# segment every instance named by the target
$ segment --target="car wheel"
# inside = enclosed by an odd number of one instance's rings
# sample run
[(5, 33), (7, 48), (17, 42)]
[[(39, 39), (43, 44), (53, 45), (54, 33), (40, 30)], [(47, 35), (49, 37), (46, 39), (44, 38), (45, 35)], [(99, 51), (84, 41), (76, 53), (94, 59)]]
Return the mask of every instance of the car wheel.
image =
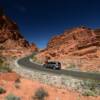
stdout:
[(60, 66), (58, 69), (59, 70), (61, 70)]
[(53, 69), (56, 70), (56, 68), (57, 67), (53, 66)]
[(43, 68), (46, 68), (46, 65), (44, 63)]

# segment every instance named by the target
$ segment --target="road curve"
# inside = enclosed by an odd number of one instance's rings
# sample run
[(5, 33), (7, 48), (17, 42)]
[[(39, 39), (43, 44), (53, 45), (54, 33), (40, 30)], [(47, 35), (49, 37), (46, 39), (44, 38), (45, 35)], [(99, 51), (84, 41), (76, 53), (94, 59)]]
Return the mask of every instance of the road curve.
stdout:
[(18, 64), (22, 66), (23, 67), (27, 68), (29, 70), (37, 70), (46, 72), (56, 74), (62, 75), (71, 76), (78, 78), (87, 79), (99, 80), (100, 82), (100, 74), (96, 73), (82, 72), (76, 71), (62, 70), (64, 69), (60, 70), (55, 70), (43, 68), (42, 66), (35, 63), (29, 61), (29, 58), (31, 57), (25, 57), (23, 58), (18, 60)]

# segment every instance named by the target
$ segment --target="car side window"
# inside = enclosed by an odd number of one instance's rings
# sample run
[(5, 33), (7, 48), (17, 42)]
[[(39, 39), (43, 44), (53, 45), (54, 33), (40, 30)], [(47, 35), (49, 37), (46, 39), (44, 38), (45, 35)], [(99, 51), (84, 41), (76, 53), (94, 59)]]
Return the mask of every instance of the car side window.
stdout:
[(54, 62), (48, 62), (48, 64), (57, 64)]
[(51, 64), (51, 62), (48, 62), (48, 64)]

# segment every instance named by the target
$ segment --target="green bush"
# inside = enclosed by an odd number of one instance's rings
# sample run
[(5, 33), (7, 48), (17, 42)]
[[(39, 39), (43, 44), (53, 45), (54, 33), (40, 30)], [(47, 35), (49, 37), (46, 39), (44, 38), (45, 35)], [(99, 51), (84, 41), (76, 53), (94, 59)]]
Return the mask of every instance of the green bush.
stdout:
[(12, 72), (11, 68), (10, 68), (7, 66), (0, 66), (0, 72)]
[(99, 87), (100, 82), (99, 81), (91, 80), (84, 80), (84, 85), (82, 86), (83, 90), (83, 93), (81, 93), (85, 96), (95, 96), (100, 95), (100, 85)]
[(42, 88), (38, 88), (40, 89), (36, 89), (38, 90), (36, 91), (34, 96), (33, 99), (34, 100), (34, 99), (39, 100), (45, 100), (45, 97), (49, 96), (48, 95), (47, 91), (46, 91)]
[(37, 61), (37, 58), (34, 56), (32, 57), (33, 61)]
[(33, 58), (36, 54), (34, 53), (29, 57)]
[(10, 94), (6, 96), (5, 99), (6, 100), (21, 100), (20, 97), (14, 95), (14, 94)]
[(6, 90), (2, 87), (0, 87), (0, 94), (2, 94), (6, 92)]
[(15, 83), (21, 83), (21, 82), (20, 78), (19, 78), (15, 80)]
[(96, 96), (95, 92), (90, 90), (86, 90), (81, 94), (84, 96)]
[(2, 66), (4, 62), (0, 57), (0, 66)]
[(20, 89), (20, 84), (21, 82), (19, 77), (17, 80), (15, 80), (14, 86), (18, 89)]
[(94, 80), (85, 80), (84, 82), (84, 86), (82, 86), (86, 89), (92, 90), (96, 90), (95, 89), (97, 85), (99, 83)]
[(0, 64), (4, 62), (2, 61), (4, 60), (0, 59)]
[(33, 55), (32, 60), (37, 63), (41, 64), (43, 63), (39, 60), (38, 60), (36, 56), (34, 56)]

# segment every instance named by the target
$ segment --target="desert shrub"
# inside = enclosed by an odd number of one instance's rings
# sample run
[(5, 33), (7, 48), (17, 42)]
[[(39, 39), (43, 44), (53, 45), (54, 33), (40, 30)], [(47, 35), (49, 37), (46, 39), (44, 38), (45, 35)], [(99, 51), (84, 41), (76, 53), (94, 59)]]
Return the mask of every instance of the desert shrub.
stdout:
[(43, 89), (44, 88), (38, 88), (40, 89), (36, 89), (38, 90), (36, 91), (34, 96), (33, 99), (34, 100), (34, 99), (37, 100), (44, 100), (46, 99), (44, 98), (48, 96), (48, 92)]
[(13, 94), (8, 94), (5, 98), (5, 100), (21, 100), (20, 97), (16, 96)]
[(4, 62), (0, 57), (0, 65), (1, 67)]
[(6, 90), (2, 87), (0, 87), (0, 94), (2, 94), (6, 92)]
[(37, 61), (37, 58), (34, 56), (32, 57), (33, 61)]
[(42, 64), (42, 60), (41, 62), (39, 59), (38, 60), (36, 56), (33, 56), (32, 59), (33, 61), (38, 63), (41, 64)]
[(84, 96), (96, 96), (96, 95), (93, 91), (89, 90), (85, 90), (82, 94)]
[(0, 66), (0, 72), (12, 72), (11, 68), (10, 68), (7, 66)]
[(33, 52), (30, 56), (30, 57), (34, 57), (37, 53), (38, 52)]
[(43, 62), (39, 60), (35, 61), (40, 64), (43, 64)]
[(81, 93), (85, 96), (95, 96), (100, 95), (100, 82), (99, 81), (91, 80), (84, 80), (84, 85), (82, 86), (83, 90), (83, 93)]
[(95, 87), (97, 83), (93, 80), (85, 80), (84, 83), (84, 88), (90, 88), (88, 89), (93, 90)]
[(15, 83), (21, 83), (20, 77), (19, 79), (18, 77), (15, 81)]
[(20, 78), (16, 79), (18, 80), (15, 80), (14, 86), (18, 89), (20, 89), (20, 81), (21, 83)]
[(13, 71), (9, 68), (7, 62), (6, 64), (6, 59), (2, 57), (0, 57), (0, 72), (9, 72)]
[(32, 58), (37, 54), (34, 53), (32, 53), (31, 58)]

